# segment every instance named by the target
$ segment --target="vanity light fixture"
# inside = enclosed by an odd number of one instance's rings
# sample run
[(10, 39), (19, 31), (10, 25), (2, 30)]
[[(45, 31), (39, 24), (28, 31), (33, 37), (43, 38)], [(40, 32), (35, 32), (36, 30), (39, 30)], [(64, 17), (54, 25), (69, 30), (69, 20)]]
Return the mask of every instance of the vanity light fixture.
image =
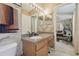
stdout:
[(47, 15), (48, 14), (48, 10), (46, 10), (48, 9), (44, 10), (44, 14)]

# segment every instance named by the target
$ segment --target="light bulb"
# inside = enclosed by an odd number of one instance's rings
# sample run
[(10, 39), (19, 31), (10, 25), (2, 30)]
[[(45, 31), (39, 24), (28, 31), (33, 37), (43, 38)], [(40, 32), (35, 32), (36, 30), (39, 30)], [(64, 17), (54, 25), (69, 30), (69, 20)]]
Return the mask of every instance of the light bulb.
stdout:
[(44, 10), (44, 14), (47, 15), (48, 14), (48, 10)]

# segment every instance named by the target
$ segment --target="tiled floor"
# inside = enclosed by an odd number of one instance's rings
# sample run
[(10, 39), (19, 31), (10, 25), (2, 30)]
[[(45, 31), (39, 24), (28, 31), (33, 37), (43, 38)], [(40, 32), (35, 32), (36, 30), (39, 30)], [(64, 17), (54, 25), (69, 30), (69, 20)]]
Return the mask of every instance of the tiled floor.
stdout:
[(74, 51), (74, 48), (72, 47), (73, 46), (65, 42), (61, 41), (60, 42), (56, 42), (56, 44), (55, 49), (51, 48), (49, 48), (50, 51), (49, 56), (75, 56), (76, 55)]

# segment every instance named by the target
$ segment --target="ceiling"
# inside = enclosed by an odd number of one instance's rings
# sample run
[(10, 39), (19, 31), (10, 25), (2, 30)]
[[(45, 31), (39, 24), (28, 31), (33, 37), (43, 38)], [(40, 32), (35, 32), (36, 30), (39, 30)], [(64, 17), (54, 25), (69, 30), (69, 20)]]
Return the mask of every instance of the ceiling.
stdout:
[(68, 4), (63, 6), (62, 6), (57, 9), (57, 21), (60, 21), (72, 19), (72, 16), (75, 9), (75, 4)]
[(63, 6), (62, 6), (57, 9), (57, 14), (72, 14), (75, 9), (75, 4), (68, 4)]
[[(52, 16), (50, 15), (49, 15), (53, 10), (55, 7), (61, 5), (61, 3), (37, 3), (33, 5), (32, 4), (34, 3), (23, 3), (22, 6), (23, 11), (22, 12), (27, 15), (31, 16), (37, 13), (37, 11), (40, 15), (42, 13), (38, 12), (34, 6), (40, 7), (38, 8), (42, 10), (42, 11), (46, 11), (48, 15), (46, 16)], [(59, 15), (57, 19), (62, 19), (60, 20), (72, 18), (72, 14), (75, 8), (75, 4), (68, 4), (66, 5), (60, 6), (57, 10), (57, 14)]]
[[(47, 11), (49, 15), (49, 13), (51, 13), (56, 6), (60, 5), (60, 3), (38, 3), (34, 4), (38, 6), (36, 7), (40, 7), (42, 11)], [(37, 13), (36, 9), (37, 8), (33, 7), (32, 3), (23, 3), (22, 5), (22, 9), (27, 10), (25, 11), (31, 15), (35, 14), (36, 13)]]
[(44, 10), (47, 10), (49, 14), (50, 13), (51, 13), (56, 6), (60, 5), (60, 3), (38, 3), (36, 4)]

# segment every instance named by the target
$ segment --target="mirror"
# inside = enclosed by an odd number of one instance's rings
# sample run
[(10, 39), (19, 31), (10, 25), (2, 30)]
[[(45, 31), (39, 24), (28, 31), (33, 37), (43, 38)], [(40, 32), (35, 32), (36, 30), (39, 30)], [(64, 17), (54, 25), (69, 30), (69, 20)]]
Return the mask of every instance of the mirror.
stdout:
[(39, 16), (38, 21), (38, 28), (39, 28), (38, 30), (41, 34), (41, 32), (48, 33), (53, 33), (53, 21), (51, 17), (52, 17), (51, 13), (50, 15), (47, 15)]

